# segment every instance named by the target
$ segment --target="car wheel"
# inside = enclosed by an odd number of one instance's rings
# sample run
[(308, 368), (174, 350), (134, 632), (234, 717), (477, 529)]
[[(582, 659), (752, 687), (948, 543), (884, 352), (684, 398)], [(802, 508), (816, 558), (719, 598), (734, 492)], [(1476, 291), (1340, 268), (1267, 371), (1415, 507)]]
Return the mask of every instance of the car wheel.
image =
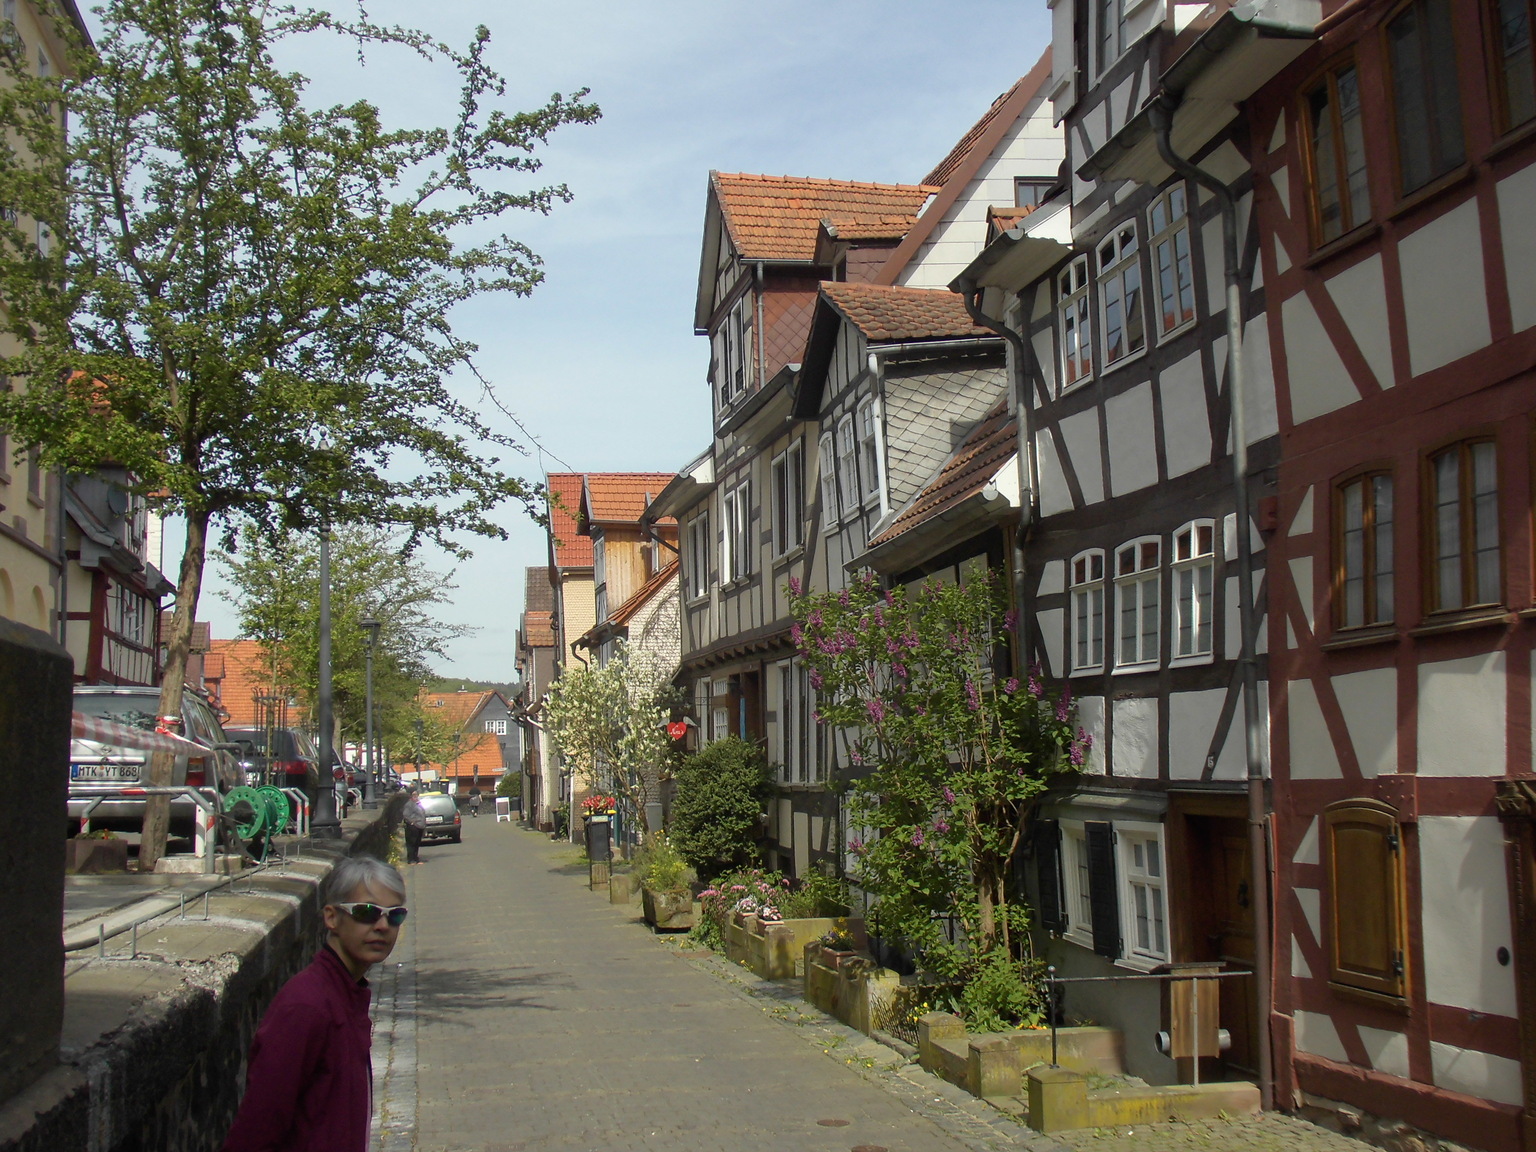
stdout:
[(462, 843), (461, 834), (455, 834), (451, 839), (452, 843), (458, 844)]

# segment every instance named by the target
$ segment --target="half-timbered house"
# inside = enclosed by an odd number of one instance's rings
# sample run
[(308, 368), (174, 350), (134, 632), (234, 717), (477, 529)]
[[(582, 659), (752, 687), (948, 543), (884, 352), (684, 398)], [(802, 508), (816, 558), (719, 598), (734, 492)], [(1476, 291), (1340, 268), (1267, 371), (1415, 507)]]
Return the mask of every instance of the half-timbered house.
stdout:
[(1320, 40), (1248, 105), (1262, 265), (1279, 401), (1279, 529), (1271, 543), (1270, 629), (1275, 793), (1276, 1048), (1282, 1101), (1346, 1111), (1371, 1135), (1405, 1122), (1433, 1135), (1500, 1152), (1536, 1148), (1536, 792), (1532, 785), (1532, 674), (1536, 635), (1531, 529), (1536, 399), (1536, 85), (1529, 4), (1477, 0), (1329, 3)]
[[(1058, 196), (1013, 221), (951, 286), (1013, 330), (1029, 433), (1023, 590), (1034, 655), (1048, 675), (1067, 682), (1095, 746), (1082, 776), (1047, 801), (1029, 842), (1043, 956), (1067, 977), (1125, 977), (1188, 961), (1262, 970), (1264, 929), (1251, 851), (1250, 805), (1263, 802), (1265, 669), (1260, 617), (1266, 519), (1278, 449), (1261, 276), (1238, 102), (1306, 47), (1306, 13), (1196, 5), (1143, 6), (1058, 0), (1054, 15), (1052, 93), (1067, 136), (1069, 178)], [(1128, 1067), (1155, 1084), (1188, 1075), (1153, 1047), (1164, 1003), (1156, 984), (1108, 981), (1071, 986), (1065, 1009), (1124, 1030)], [(1264, 1068), (1262, 977), (1221, 983), (1221, 1024), (1232, 1036), (1227, 1065), (1260, 1073)], [(1233, 364), (1247, 405), (1241, 421), (1233, 411)], [(1164, 161), (1160, 137), (1180, 166)]]
[(516, 664), (519, 694), (512, 702), (512, 718), (521, 728), (522, 820), (531, 827), (547, 832), (553, 830), (554, 810), (558, 802), (558, 784), (552, 749), (542, 729), (542, 707), (555, 671), (556, 642), (553, 618), (554, 598), (548, 567), (540, 566), (525, 569), (524, 603), (517, 634)]

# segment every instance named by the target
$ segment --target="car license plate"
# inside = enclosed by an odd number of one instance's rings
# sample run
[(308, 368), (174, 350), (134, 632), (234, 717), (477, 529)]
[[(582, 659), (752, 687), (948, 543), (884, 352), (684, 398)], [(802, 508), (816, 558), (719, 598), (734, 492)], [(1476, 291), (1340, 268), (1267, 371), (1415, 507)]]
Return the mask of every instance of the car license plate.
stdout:
[(440, 824), (444, 822), (444, 817), (440, 816), (427, 816), (427, 824)]
[(138, 782), (140, 775), (140, 765), (102, 763), (100, 764), (72, 764), (70, 770), (70, 779), (80, 781), (117, 782)]

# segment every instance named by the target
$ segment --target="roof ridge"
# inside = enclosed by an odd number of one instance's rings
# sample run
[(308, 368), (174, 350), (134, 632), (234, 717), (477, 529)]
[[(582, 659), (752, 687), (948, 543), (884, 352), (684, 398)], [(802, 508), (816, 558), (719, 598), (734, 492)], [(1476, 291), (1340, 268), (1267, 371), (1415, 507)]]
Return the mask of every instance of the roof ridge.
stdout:
[(715, 170), (711, 175), (718, 179), (760, 180), (775, 182), (812, 184), (830, 187), (853, 188), (889, 189), (907, 191), (925, 190), (931, 193), (939, 191), (939, 186), (922, 183), (918, 184), (844, 180), (832, 178), (805, 176), (778, 175), (767, 173), (725, 172)]

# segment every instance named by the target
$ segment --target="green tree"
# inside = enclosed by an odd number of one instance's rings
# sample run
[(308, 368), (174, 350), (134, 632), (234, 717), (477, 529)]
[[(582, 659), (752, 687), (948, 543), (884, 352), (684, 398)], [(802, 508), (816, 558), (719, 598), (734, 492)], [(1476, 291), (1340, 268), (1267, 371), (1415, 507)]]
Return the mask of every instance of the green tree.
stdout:
[[(270, 532), (315, 529), (321, 522), (401, 525), (411, 543), (461, 532), (503, 536), (491, 513), (503, 500), (520, 500), (537, 516), (541, 491), (504, 470), (497, 453), (518, 445), (493, 431), (449, 385), (453, 372), (472, 369), (474, 346), (452, 330), (453, 309), (486, 293), (528, 294), (541, 278), (539, 258), (499, 228), (512, 210), (547, 211), (570, 196), (563, 185), (538, 186), (536, 151), (559, 126), (599, 116), (583, 91), (519, 114), (496, 108), (505, 84), (484, 58), (490, 34), (481, 27), (466, 50), (455, 50), (422, 32), (257, 0), (104, 0), (93, 45), (47, 0), (69, 54), (63, 70), (39, 77), (25, 51), (0, 52), (0, 205), (0, 294), (8, 309), (0, 322), (20, 347), (0, 365), (20, 386), (0, 399), (0, 424), (49, 463), (87, 472), (109, 459), (127, 468), (161, 511), (183, 515), (187, 527), (159, 710), (177, 715), (210, 534), (249, 521)], [(305, 100), (306, 79), (274, 62), (286, 42), (315, 36), (365, 52), (410, 52), (458, 75), (457, 112), (428, 127), (391, 128), (365, 100), (324, 108)], [(168, 806), (150, 803), (140, 863), (152, 863), (162, 850)], [(150, 782), (169, 780), (170, 759), (152, 761)], [(59, 132), (59, 109), (68, 108), (71, 131)]]
[(675, 772), (677, 791), (671, 807), (670, 834), (681, 856), (702, 878), (711, 879), (731, 869), (746, 866), (754, 857), (764, 803), (773, 790), (766, 761), (757, 746), (735, 736), (714, 742), (680, 761)]
[(615, 797), (643, 834), (650, 830), (645, 806), (659, 797), (661, 784), (670, 777), (675, 744), (665, 730), (675, 697), (659, 666), (636, 653), (626, 642), (619, 641), (614, 655), (604, 667), (565, 668), (550, 688), (544, 708), (544, 724), (554, 749), (572, 766), (587, 787)]
[[(372, 665), (376, 720), (385, 739), (402, 737), (419, 710), (416, 699), (421, 683), (431, 678), (430, 659), (446, 657), (446, 645), (469, 629), (440, 621), (435, 611), (452, 600), (452, 574), (439, 573), (402, 550), (400, 534), (355, 524), (334, 530), (331, 554), (332, 661), (334, 714), (341, 739), (360, 743), (366, 736), (366, 617), (381, 621)], [(274, 680), (295, 691), (312, 714), (318, 691), (318, 541), (311, 535), (295, 535), (273, 541), (249, 526), (242, 534), (240, 550), (222, 560), (232, 586), (222, 594), (237, 610), (241, 636), (260, 642), (270, 655)]]
[[(855, 773), (850, 806), (857, 880), (876, 897), (875, 914), (882, 930), (912, 946), (934, 970), (956, 976), (1000, 952), (1008, 961), (1024, 944), (1025, 911), (1009, 902), (1006, 878), (1032, 805), (1057, 774), (1077, 769), (1091, 741), (1075, 724), (1075, 710), (1067, 695), (1049, 693), (1036, 670), (1022, 686), (998, 667), (1002, 637), (1015, 627), (995, 578), (984, 571), (957, 585), (926, 584), (913, 594), (903, 587), (883, 592), (873, 575), (860, 576), (843, 592), (793, 597), (796, 639), (818, 694), (818, 721), (845, 744)], [(944, 938), (935, 916), (952, 916), (963, 928), (968, 948), (954, 949)]]

